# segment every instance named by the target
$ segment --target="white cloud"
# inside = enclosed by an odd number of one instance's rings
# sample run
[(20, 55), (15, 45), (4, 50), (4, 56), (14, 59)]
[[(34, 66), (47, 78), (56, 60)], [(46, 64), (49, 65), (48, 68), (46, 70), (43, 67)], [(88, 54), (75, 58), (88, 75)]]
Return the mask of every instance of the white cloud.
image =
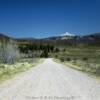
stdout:
[(75, 36), (75, 35), (68, 32), (63, 33), (65, 34), (61, 34), (61, 36)]

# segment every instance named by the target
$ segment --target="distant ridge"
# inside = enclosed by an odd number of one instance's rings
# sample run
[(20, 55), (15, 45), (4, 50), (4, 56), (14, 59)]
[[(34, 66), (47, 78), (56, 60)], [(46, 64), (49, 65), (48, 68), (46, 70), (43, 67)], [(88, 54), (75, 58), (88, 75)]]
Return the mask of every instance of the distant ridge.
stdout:
[(5, 35), (2, 33), (0, 33), (0, 39), (5, 38), (5, 39), (9, 39), (10, 37), (6, 35)]
[(65, 33), (58, 36), (56, 36), (45, 38), (47, 40), (63, 40), (72, 39), (75, 35), (68, 32), (65, 32)]
[(79, 37), (81, 36), (70, 35), (69, 33), (64, 34), (66, 35), (58, 36), (50, 37), (41, 39), (31, 38), (14, 38), (7, 36), (2, 33), (0, 33), (0, 40), (4, 39), (8, 40), (11, 39), (15, 41), (16, 41), (21, 44), (22, 42), (22, 44), (29, 43), (27, 44), (32, 43), (38, 43), (36, 44), (40, 43), (38, 44), (45, 43), (49, 43), (63, 45), (61, 44), (65, 45), (69, 45), (76, 44), (77, 42), (77, 46), (79, 44), (85, 44), (98, 45), (96, 44), (100, 45), (100, 33), (95, 33), (83, 36)]
[(15, 38), (18, 40), (28, 40), (33, 41), (31, 40), (36, 40), (36, 38)]

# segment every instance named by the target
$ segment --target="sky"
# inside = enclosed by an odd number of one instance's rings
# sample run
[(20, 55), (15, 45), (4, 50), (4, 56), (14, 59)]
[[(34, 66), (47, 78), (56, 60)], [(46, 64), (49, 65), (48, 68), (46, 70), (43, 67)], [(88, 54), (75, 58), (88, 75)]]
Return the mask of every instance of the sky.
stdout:
[(64, 33), (67, 32), (78, 35), (84, 35), (97, 32), (100, 32), (100, 0), (0, 0), (0, 32), (3, 33), (4, 33), (9, 36), (21, 38), (19, 37), (30, 37), (41, 38), (59, 35)]

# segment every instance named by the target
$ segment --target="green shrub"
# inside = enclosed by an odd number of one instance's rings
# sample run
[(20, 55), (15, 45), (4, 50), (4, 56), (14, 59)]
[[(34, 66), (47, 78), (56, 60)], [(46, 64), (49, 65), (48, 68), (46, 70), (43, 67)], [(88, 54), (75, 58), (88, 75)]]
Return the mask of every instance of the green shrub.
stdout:
[(64, 62), (65, 61), (64, 57), (62, 57), (60, 58), (61, 62)]
[(68, 58), (65, 60), (70, 61), (71, 61), (71, 58)]
[(48, 58), (49, 55), (48, 54), (47, 50), (45, 50), (41, 53), (40, 57), (43, 57)]

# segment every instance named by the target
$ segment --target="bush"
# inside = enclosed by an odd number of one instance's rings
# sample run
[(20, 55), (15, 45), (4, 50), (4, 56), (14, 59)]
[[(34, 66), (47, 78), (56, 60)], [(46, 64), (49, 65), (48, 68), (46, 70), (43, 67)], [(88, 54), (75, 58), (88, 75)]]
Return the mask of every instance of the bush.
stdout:
[(65, 52), (67, 50), (65, 48), (61, 51)]
[(55, 58), (58, 58), (58, 55), (56, 53)]
[(43, 57), (47, 58), (49, 56), (47, 51), (45, 50), (41, 53), (40, 57)]
[(70, 61), (71, 61), (71, 58), (68, 58), (65, 60)]
[(83, 61), (88, 61), (88, 59), (89, 58), (85, 57), (84, 56)]
[(60, 58), (61, 62), (64, 62), (65, 61), (64, 57), (62, 57)]
[(56, 48), (55, 51), (57, 53), (60, 51), (59, 48)]
[(100, 67), (99, 65), (97, 69), (96, 67), (96, 72), (95, 70), (96, 75), (100, 75)]

